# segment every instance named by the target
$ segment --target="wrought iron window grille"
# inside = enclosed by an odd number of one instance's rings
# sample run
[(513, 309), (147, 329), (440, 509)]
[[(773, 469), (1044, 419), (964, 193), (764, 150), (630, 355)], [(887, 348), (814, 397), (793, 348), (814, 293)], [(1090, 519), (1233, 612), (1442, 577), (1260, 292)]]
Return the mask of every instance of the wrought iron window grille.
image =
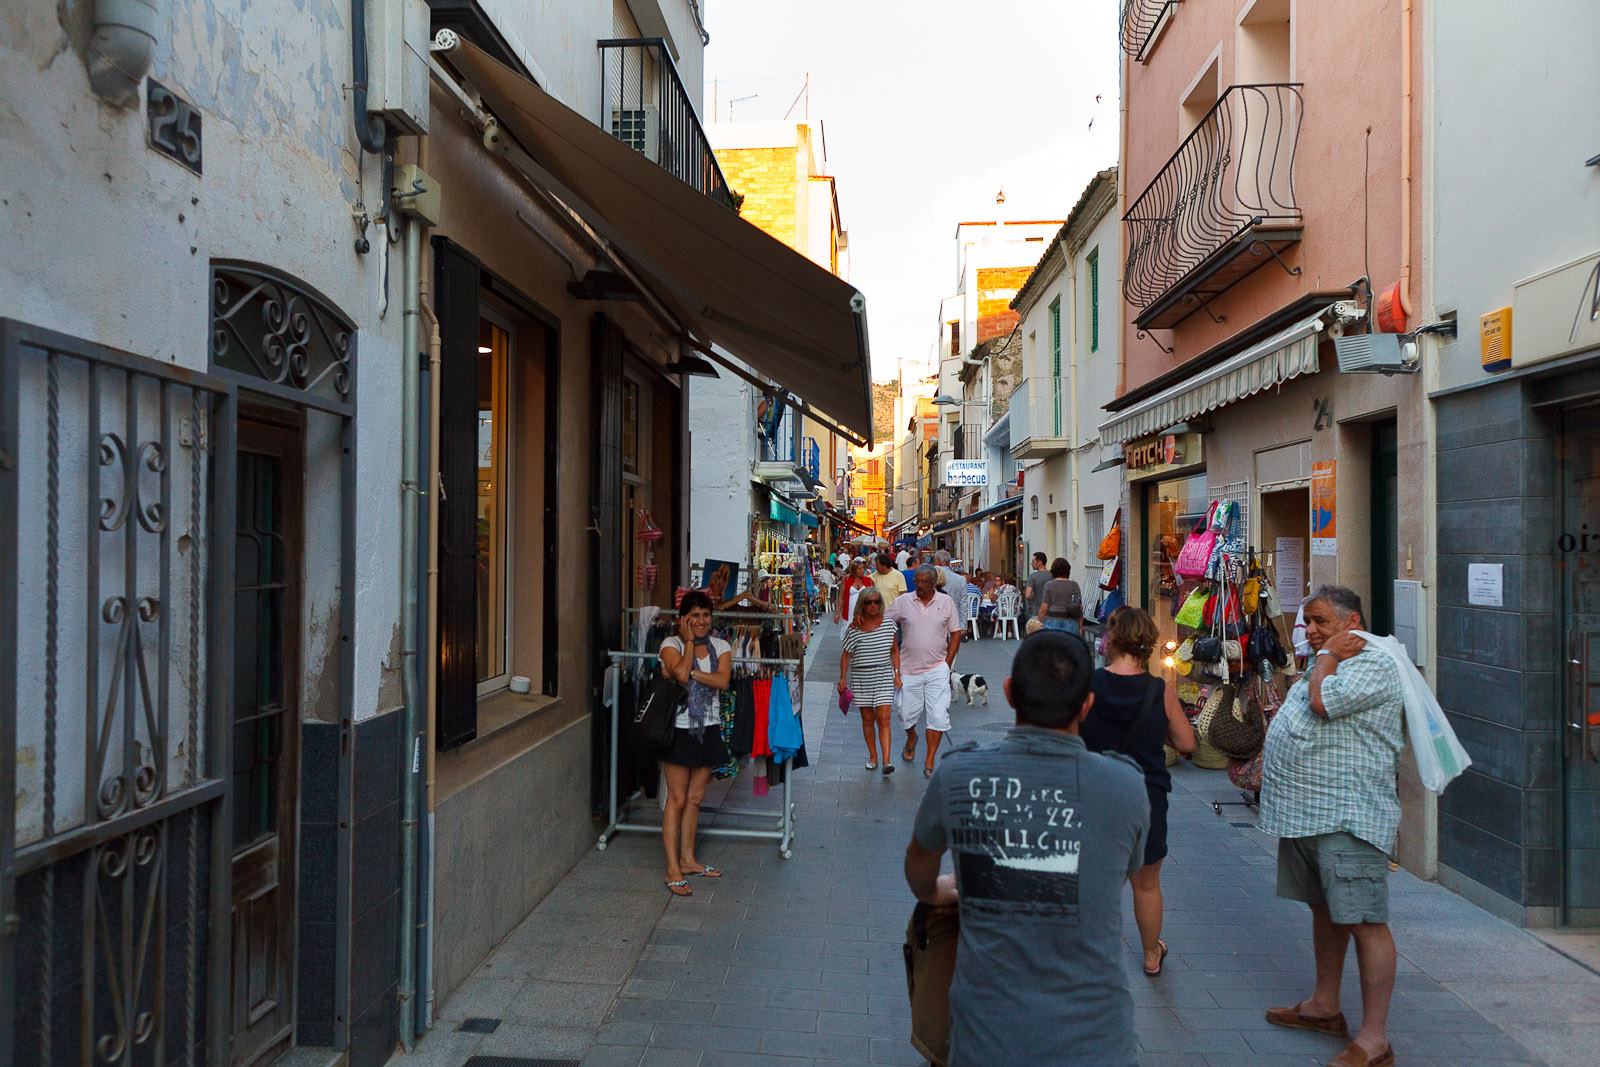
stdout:
[[(1303, 109), (1299, 83), (1235, 85), (1227, 89), (1123, 216), (1128, 250), (1123, 285), (1125, 298), (1135, 307), (1148, 307), (1180, 284), (1218, 250), (1256, 226), (1297, 223), (1303, 218), (1294, 191), (1294, 162)], [(1295, 274), (1269, 246), (1254, 240), (1248, 250), (1256, 258), (1270, 253), (1288, 271)]]
[(318, 293), (290, 279), (260, 267), (226, 263), (213, 264), (211, 284), (212, 319), (211, 355), (212, 367), (338, 403), (351, 402), (355, 364), (355, 326)]

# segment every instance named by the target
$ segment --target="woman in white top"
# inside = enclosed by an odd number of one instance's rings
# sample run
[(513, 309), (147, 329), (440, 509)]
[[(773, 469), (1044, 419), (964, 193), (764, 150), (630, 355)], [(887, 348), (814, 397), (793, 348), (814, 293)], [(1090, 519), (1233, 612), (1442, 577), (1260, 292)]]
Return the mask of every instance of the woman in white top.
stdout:
[(710, 598), (703, 590), (691, 590), (683, 596), (679, 609), (678, 635), (664, 639), (659, 652), (663, 672), (688, 687), (688, 705), (678, 714), (672, 744), (661, 757), (667, 792), (662, 824), (666, 863), (665, 885), (676, 896), (691, 896), (684, 875), (720, 877), (722, 872), (695, 859), (694, 850), (699, 811), (713, 769), (729, 760), (723, 740), (718, 692), (728, 689), (731, 675), (731, 647), (722, 639), (709, 636), (713, 612)]

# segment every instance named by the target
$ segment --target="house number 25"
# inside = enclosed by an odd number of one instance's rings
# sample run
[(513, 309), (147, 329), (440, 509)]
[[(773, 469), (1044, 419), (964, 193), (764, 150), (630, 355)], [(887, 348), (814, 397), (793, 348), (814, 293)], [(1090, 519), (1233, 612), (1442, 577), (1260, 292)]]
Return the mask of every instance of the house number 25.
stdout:
[(202, 173), (202, 115), (195, 107), (151, 79), (147, 81), (148, 142), (152, 148), (198, 174)]

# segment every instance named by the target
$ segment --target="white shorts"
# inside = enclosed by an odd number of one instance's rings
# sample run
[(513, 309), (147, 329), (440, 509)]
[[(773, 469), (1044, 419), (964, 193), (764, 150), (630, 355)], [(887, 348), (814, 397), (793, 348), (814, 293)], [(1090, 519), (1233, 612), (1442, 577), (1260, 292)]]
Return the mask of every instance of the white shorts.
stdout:
[(942, 663), (925, 673), (903, 676), (899, 704), (899, 713), (903, 728), (912, 729), (925, 716), (927, 729), (947, 733), (951, 726), (950, 711), (952, 696), (949, 665)]

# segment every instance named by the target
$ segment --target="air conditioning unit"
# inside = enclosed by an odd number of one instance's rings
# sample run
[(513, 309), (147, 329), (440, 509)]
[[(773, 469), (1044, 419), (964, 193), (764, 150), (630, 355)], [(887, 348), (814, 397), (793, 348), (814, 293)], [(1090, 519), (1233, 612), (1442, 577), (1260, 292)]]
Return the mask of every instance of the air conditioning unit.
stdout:
[(611, 131), (614, 136), (656, 163), (660, 164), (659, 112), (655, 107), (618, 108), (611, 109)]
[(1415, 372), (1418, 368), (1418, 347), (1415, 334), (1367, 333), (1334, 338), (1339, 369), (1343, 373), (1377, 373), (1387, 375)]

